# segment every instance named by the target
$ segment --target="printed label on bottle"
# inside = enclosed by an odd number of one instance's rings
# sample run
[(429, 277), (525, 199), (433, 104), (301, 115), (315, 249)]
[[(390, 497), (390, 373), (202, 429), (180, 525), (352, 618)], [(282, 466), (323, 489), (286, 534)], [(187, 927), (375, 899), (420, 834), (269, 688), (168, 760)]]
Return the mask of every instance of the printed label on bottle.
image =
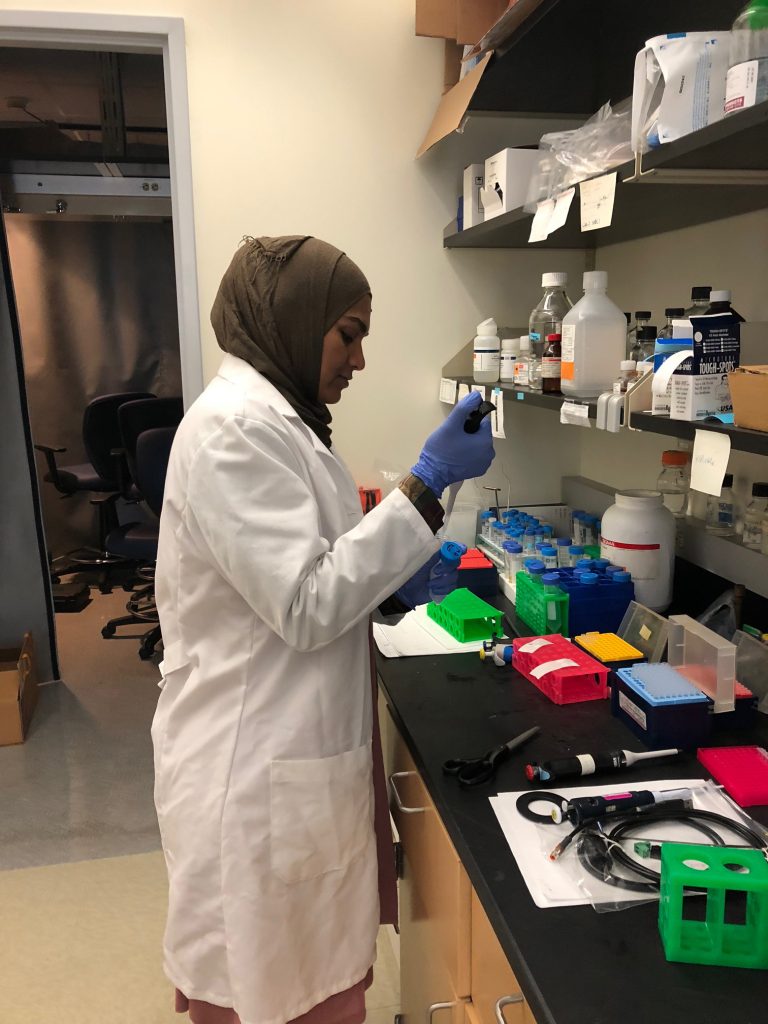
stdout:
[(622, 566), (629, 572), (634, 580), (651, 580), (659, 577), (661, 549), (659, 544), (634, 544), (612, 541), (603, 536), (601, 542), (601, 557), (609, 559), (613, 564)]
[(562, 328), (561, 337), (561, 364), (560, 373), (561, 379), (568, 380), (573, 380), (575, 375), (575, 347), (576, 325), (570, 324), (564, 324)]
[(541, 335), (537, 332), (529, 332), (529, 338), (531, 342), (537, 341), (541, 341)]
[(528, 363), (516, 362), (514, 372), (514, 382), (519, 385), (524, 386), (528, 386), (529, 380)]
[(498, 351), (475, 351), (473, 357), (473, 368), (475, 372), (498, 371), (500, 366), (500, 357)]
[(561, 359), (558, 357), (543, 357), (541, 363), (541, 375), (542, 379), (560, 379), (561, 373)]
[(755, 105), (768, 98), (768, 58), (762, 58), (739, 63), (728, 70), (727, 74), (724, 110), (726, 114)]
[(762, 526), (760, 522), (752, 522), (746, 521), (744, 525), (743, 536), (743, 544), (756, 549), (760, 548), (762, 540)]

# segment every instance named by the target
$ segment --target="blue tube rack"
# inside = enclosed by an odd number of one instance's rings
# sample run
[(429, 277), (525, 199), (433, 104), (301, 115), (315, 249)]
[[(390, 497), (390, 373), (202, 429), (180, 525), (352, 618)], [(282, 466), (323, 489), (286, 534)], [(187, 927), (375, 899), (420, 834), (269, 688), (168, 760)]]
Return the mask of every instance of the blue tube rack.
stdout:
[(590, 632), (616, 633), (629, 604), (634, 598), (634, 585), (631, 580), (618, 582), (613, 581), (609, 576), (599, 573), (597, 582), (591, 586), (583, 585), (575, 578), (573, 569), (563, 568), (558, 571), (561, 578), (559, 585), (569, 596), (568, 632), (571, 637)]

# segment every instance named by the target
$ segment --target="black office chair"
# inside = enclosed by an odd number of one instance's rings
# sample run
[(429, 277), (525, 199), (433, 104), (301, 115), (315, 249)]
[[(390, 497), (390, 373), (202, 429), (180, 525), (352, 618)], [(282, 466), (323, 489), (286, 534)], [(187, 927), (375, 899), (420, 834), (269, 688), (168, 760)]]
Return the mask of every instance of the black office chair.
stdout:
[(114, 638), (117, 628), (126, 625), (156, 623), (141, 638), (139, 656), (144, 660), (151, 658), (161, 635), (154, 595), (154, 563), (156, 559), (160, 517), (166, 473), (173, 440), (178, 425), (149, 429), (140, 433), (128, 460), (134, 467), (136, 486), (156, 520), (148, 523), (132, 523), (119, 527), (108, 535), (106, 542), (108, 551), (145, 564), (138, 574), (147, 584), (135, 590), (126, 606), (127, 615), (110, 620), (102, 629), (102, 636), (107, 639)]
[(43, 479), (53, 484), (64, 499), (85, 492), (102, 496), (91, 500), (98, 510), (99, 547), (88, 547), (70, 552), (52, 561), (52, 581), (58, 583), (61, 576), (96, 568), (101, 571), (100, 590), (109, 592), (109, 570), (118, 565), (123, 565), (125, 560), (108, 553), (105, 546), (106, 535), (117, 526), (116, 502), (120, 494), (120, 468), (113, 452), (121, 443), (121, 439), (118, 411), (124, 404), (134, 401), (158, 401), (151, 392), (125, 392), (101, 396), (88, 403), (83, 416), (82, 437), (89, 463), (59, 465), (56, 456), (66, 452), (66, 448), (35, 444), (35, 448), (45, 456), (48, 471)]

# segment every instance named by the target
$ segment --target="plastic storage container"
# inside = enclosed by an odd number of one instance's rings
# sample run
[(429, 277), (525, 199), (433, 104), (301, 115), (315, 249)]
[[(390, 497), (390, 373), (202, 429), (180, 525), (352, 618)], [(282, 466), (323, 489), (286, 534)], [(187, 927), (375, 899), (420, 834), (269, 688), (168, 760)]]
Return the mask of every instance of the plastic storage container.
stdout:
[(488, 383), (494, 383), (499, 380), (500, 366), (500, 343), (497, 332), (497, 324), (493, 318), (489, 318), (478, 325), (473, 347), (473, 376), (475, 383), (481, 384)]
[(671, 602), (675, 551), (675, 517), (664, 506), (661, 493), (657, 491), (632, 490), (617, 492), (615, 504), (606, 511), (602, 519), (601, 556), (616, 564), (624, 566), (630, 573), (634, 583), (636, 600), (654, 610), (664, 610)]
[(617, 631), (619, 636), (634, 647), (640, 650), (649, 663), (657, 663), (662, 661), (666, 650), (670, 621), (636, 601), (631, 601)]
[(500, 368), (500, 381), (505, 382), (513, 382), (515, 379), (515, 368), (517, 360), (520, 354), (520, 340), (518, 336), (514, 338), (502, 338), (501, 343)]
[(564, 395), (582, 398), (595, 398), (605, 391), (610, 391), (625, 353), (626, 339), (626, 320), (623, 313), (606, 295), (607, 273), (603, 271), (587, 271), (583, 276), (585, 294), (564, 317), (562, 329), (561, 390)]
[(724, 477), (720, 496), (709, 495), (707, 500), (706, 523), (706, 531), (719, 536), (731, 536), (736, 532), (737, 512), (737, 504), (732, 490), (733, 480), (733, 474), (727, 472)]
[(735, 645), (687, 615), (673, 615), (669, 617), (668, 663), (713, 700), (715, 713), (734, 711), (734, 702), (736, 667), (736, 649)]

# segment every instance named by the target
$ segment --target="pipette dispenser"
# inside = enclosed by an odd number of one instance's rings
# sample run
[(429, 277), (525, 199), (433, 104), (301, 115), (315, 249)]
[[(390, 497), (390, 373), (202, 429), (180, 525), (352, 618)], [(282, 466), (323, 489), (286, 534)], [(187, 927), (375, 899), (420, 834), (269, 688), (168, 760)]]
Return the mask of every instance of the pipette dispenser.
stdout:
[(502, 613), (475, 595), (465, 588), (459, 588), (449, 593), (439, 605), (431, 601), (427, 606), (427, 615), (437, 623), (459, 642), (469, 642), (486, 640), (493, 636), (502, 634)]
[(718, 783), (720, 783), (739, 805), (743, 807), (768, 804), (768, 750), (757, 746), (706, 747), (698, 750), (697, 758)]
[[(666, 959), (679, 962), (760, 969), (768, 968), (768, 864), (761, 850), (675, 843), (662, 843), (660, 899), (658, 923)], [(746, 901), (746, 911), (740, 914), (740, 924), (726, 921), (727, 901), (743, 895)], [(705, 893), (701, 896), (690, 894), (692, 890)]]
[(552, 701), (560, 705), (606, 698), (608, 694), (608, 668), (587, 655), (584, 651), (563, 637), (556, 635), (534, 638), (517, 638), (513, 640), (513, 667)]
[(668, 662), (682, 675), (713, 700), (715, 715), (735, 710), (736, 646), (686, 615), (674, 615), (669, 617)]
[(705, 741), (711, 729), (710, 700), (694, 685), (669, 664), (663, 663), (655, 665), (643, 664), (619, 669), (616, 675), (616, 685), (611, 688), (611, 711), (637, 736), (650, 747), (665, 747), (694, 748)]

